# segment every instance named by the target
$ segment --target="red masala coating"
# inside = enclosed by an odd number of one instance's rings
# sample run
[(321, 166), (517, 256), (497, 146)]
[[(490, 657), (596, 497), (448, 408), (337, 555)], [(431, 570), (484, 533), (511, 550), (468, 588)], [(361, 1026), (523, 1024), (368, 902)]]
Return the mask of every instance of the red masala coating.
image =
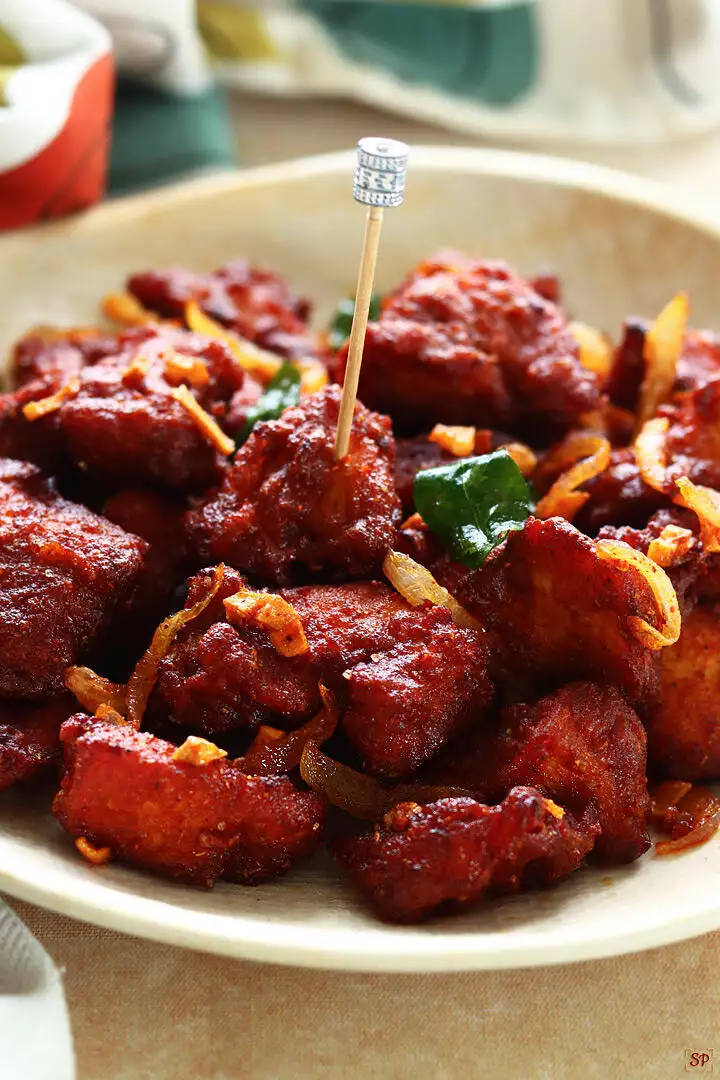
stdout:
[(653, 774), (661, 778), (700, 782), (720, 779), (720, 612), (717, 607), (699, 605), (684, 616), (681, 634), (677, 643), (663, 650), (661, 672), (661, 701), (647, 721), (649, 766)]
[(25, 384), (15, 391), (0, 394), (0, 457), (17, 459), (34, 463), (53, 476), (64, 476), (71, 466), (51, 417), (45, 417), (32, 424), (25, 419), (22, 409), (25, 405), (54, 393), (65, 380), (60, 379), (57, 385), (49, 375), (46, 380), (38, 379)]
[(505, 680), (521, 684), (526, 678), (551, 687), (581, 678), (619, 686), (634, 705), (651, 702), (657, 693), (659, 657), (636, 640), (627, 621), (634, 615), (654, 624), (655, 602), (649, 587), (638, 575), (624, 572), (611, 562), (599, 559), (593, 542), (560, 517), (543, 520), (530, 518), (522, 531), (512, 533), (479, 570), (470, 571), (455, 564), (441, 564), (434, 568), (435, 576), (496, 638), (497, 658), (505, 671)]
[(494, 688), (487, 672), (487, 657), (480, 633), (454, 626), (446, 610), (437, 607), (428, 612), (428, 633), (419, 641), (397, 647), (356, 666), (347, 674), (348, 707), (342, 718), (343, 728), (370, 772), (389, 777), (399, 777), (410, 774), (435, 754), (451, 735), (466, 728), (470, 722), (480, 720), (492, 702)]
[(667, 502), (663, 496), (644, 483), (635, 459), (634, 451), (630, 448), (612, 450), (609, 468), (583, 485), (583, 490), (589, 494), (589, 499), (574, 517), (573, 522), (577, 528), (591, 536), (597, 535), (599, 529), (606, 525), (629, 525), (640, 528), (644, 526), (652, 514)]
[(236, 729), (253, 731), (261, 722), (276, 727), (296, 727), (320, 708), (318, 681), (313, 667), (304, 657), (286, 658), (277, 653), (264, 632), (252, 627), (243, 628), (242, 632), (225, 622), (218, 622), (202, 633), (195, 633), (173, 648), (161, 663), (154, 705), (168, 710), (171, 719), (184, 727), (210, 735)]
[(84, 367), (106, 356), (116, 353), (118, 348), (118, 336), (98, 329), (62, 329), (39, 327), (30, 332), (16, 343), (11, 356), (9, 376), (13, 387), (18, 388), (39, 379), (45, 383), (48, 393), (66, 383)]
[(668, 463), (667, 475), (669, 489), (674, 490), (673, 480), (685, 475), (695, 483), (715, 488), (720, 487), (720, 372), (697, 389), (681, 396), (676, 404), (666, 406), (659, 411), (670, 419), (665, 446)]
[[(579, 821), (589, 814), (601, 827), (592, 855), (594, 861), (611, 864), (635, 861), (650, 845), (647, 829), (649, 806), (646, 777), (647, 748), (645, 730), (639, 718), (616, 688), (589, 683), (572, 683), (532, 705), (519, 704), (503, 709), (497, 728), (479, 735), (473, 755), (479, 771), (472, 782), (473, 791), (479, 785), (490, 801), (500, 800), (510, 788), (520, 784), (536, 788), (544, 795), (570, 810)], [(473, 770), (467, 763), (468, 779)]]
[(553, 271), (544, 271), (530, 278), (529, 282), (532, 288), (545, 299), (559, 306), (562, 301), (562, 286), (559, 277)]
[(417, 472), (457, 461), (455, 456), (427, 438), (427, 434), (410, 438), (400, 438), (396, 441), (395, 486), (402, 505), (403, 514), (408, 515), (414, 512), (414, 482)]
[(357, 403), (348, 455), (337, 463), (333, 454), (340, 398), (340, 387), (330, 386), (283, 413), (279, 419), (258, 424), (234, 460), (219, 491), (212, 494), (187, 516), (188, 532), (204, 562), (225, 562), (266, 583), (285, 585), (317, 575), (348, 578), (370, 576), (379, 569), (400, 520), (400, 504), (393, 485), (394, 445), (389, 419), (370, 412)]
[(0, 697), (38, 698), (62, 691), (64, 669), (84, 655), (100, 635), (113, 609), (128, 597), (139, 576), (148, 544), (80, 506), (59, 497), (34, 466), (3, 458), (0, 466)]
[(334, 844), (336, 857), (342, 862), (355, 886), (380, 918), (393, 922), (415, 923), (449, 906), (456, 908), (479, 902), (489, 892), (510, 892), (561, 881), (575, 871), (592, 848), (597, 827), (592, 825), (580, 829), (570, 817), (531, 788), (517, 787), (497, 806), (488, 806), (469, 798), (447, 798), (423, 807), (413, 803), (400, 804), (386, 816), (382, 827), (372, 834), (337, 839)]
[(288, 870), (293, 863), (310, 855), (319, 842), (325, 814), (324, 801), (312, 792), (300, 791), (286, 778), (247, 776), (225, 758), (202, 766), (172, 759), (176, 746), (126, 725), (115, 725), (78, 714), (62, 726), (61, 738), (64, 745), (65, 774), (52, 811), (65, 830), (98, 846), (109, 846), (120, 858), (174, 879), (210, 887), (220, 878), (250, 884), (273, 878)]
[(127, 282), (128, 289), (146, 308), (167, 317), (183, 317), (185, 305), (190, 300), (195, 300), (206, 314), (262, 348), (292, 359), (318, 355), (317, 341), (306, 325), (310, 312), (310, 302), (294, 295), (280, 276), (238, 260), (210, 273), (197, 273), (179, 268), (149, 271), (132, 275)]
[[(455, 253), (442, 252), (416, 268), (395, 293), (385, 300), (379, 320), (368, 325), (359, 390), (360, 397), (372, 408), (392, 416), (396, 430), (408, 434), (430, 429), (436, 422), (498, 428), (531, 437), (535, 445), (551, 434), (567, 430), (579, 415), (597, 407), (600, 399), (597, 378), (580, 365), (577, 344), (561, 311), (503, 263), (474, 261)], [(339, 354), (342, 369), (346, 351)]]
[(60, 726), (76, 709), (76, 703), (70, 694), (59, 698), (41, 702), (13, 701), (0, 704), (0, 791), (20, 782), (34, 779), (60, 761)]
[[(250, 625), (232, 626), (224, 621), (223, 598), (237, 591), (243, 581), (235, 572), (226, 570), (222, 587), (210, 607), (192, 625), (192, 633), (181, 638), (161, 664), (157, 696), (177, 723), (208, 733), (255, 728), (260, 722), (283, 728), (294, 728), (320, 710), (319, 682), (327, 686), (344, 701), (349, 685), (342, 672), (402, 644), (422, 644), (437, 627), (450, 625), (450, 618), (442, 608), (413, 608), (384, 583), (362, 582), (333, 586), (307, 586), (279, 592), (295, 609), (302, 621), (308, 644), (308, 653), (293, 657), (280, 656), (264, 632)], [(194, 604), (209, 571), (205, 571), (192, 580), (186, 606)], [(445, 632), (453, 637), (454, 627)]]
[(111, 642), (102, 643), (104, 648), (121, 649), (125, 642), (132, 640), (133, 660), (137, 660), (141, 650), (149, 641), (156, 627), (173, 607), (174, 595), (192, 567), (183, 528), (183, 518), (186, 508), (185, 502), (177, 497), (157, 492), (128, 489), (111, 496), (102, 507), (103, 516), (126, 531), (142, 538), (148, 545), (142, 568), (132, 592), (114, 614), (109, 632)]
[[(183, 407), (172, 396), (173, 384), (166, 376), (166, 360), (174, 354), (202, 359), (210, 378), (205, 385), (190, 389), (200, 405), (221, 424), (235, 392), (243, 386), (245, 373), (226, 346), (172, 327), (154, 328), (149, 325), (123, 335), (118, 340), (118, 352), (80, 370), (80, 390), (47, 416), (30, 422), (17, 408), (0, 410), (0, 446), (7, 437), (36, 443), (40, 447), (49, 446), (80, 468), (91, 479), (108, 486), (126, 486), (130, 476), (138, 484), (160, 485), (183, 492), (201, 491), (220, 479), (225, 460)], [(47, 390), (36, 381), (12, 397), (35, 400), (46, 396)], [(147, 373), (127, 371), (133, 362), (148, 362)]]

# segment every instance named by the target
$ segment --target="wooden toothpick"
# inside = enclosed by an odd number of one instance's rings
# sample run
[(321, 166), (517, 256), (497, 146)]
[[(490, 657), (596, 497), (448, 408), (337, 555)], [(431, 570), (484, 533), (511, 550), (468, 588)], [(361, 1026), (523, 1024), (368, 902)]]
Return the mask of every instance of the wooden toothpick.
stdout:
[(378, 138), (364, 138), (358, 143), (353, 192), (354, 199), (368, 207), (366, 217), (353, 316), (334, 451), (335, 460), (341, 460), (348, 452), (373, 286), (384, 208), (398, 206), (403, 202), (409, 148), (406, 144), (393, 140)]

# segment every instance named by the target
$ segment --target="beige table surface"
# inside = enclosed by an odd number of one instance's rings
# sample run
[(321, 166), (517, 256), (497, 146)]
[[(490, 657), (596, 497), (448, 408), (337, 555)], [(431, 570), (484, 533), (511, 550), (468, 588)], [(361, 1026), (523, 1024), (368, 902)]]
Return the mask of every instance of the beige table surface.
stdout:
[[(686, 1051), (716, 1046), (720, 1072), (720, 934), (630, 957), (539, 970), (455, 975), (399, 976), (326, 973), (249, 964), (154, 944), (98, 929), (10, 901), (63, 971), (77, 1051), (79, 1080), (393, 1080), (573, 1080), (577, 1078), (665, 1080), (685, 1075)], [(289, 102), (237, 97), (232, 106), (240, 158), (245, 166), (352, 146), (360, 136), (378, 133), (417, 142), (471, 145), (475, 142), (424, 124), (413, 124), (352, 104)], [(608, 164), (641, 172), (684, 188), (692, 202), (712, 205), (720, 185), (720, 135), (663, 151), (575, 153)]]

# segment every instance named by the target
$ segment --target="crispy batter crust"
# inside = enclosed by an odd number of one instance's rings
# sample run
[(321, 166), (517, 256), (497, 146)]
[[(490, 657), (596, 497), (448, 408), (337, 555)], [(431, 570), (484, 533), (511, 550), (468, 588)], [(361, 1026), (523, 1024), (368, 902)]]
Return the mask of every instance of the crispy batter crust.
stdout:
[(353, 883), (380, 917), (391, 922), (416, 922), (448, 906), (466, 906), (481, 901), (488, 891), (510, 892), (535, 885), (550, 885), (571, 875), (592, 848), (597, 828), (594, 824), (581, 828), (535, 790), (521, 787), (513, 789), (501, 804), (490, 807), (469, 798), (447, 798), (423, 807), (408, 802), (393, 809), (373, 834), (336, 840), (334, 853), (344, 865)]
[[(368, 406), (391, 415), (397, 430), (406, 434), (428, 430), (436, 423), (498, 427), (516, 434), (531, 432), (535, 438), (566, 430), (580, 414), (598, 407), (599, 397), (597, 378), (581, 366), (576, 342), (559, 308), (501, 262), (476, 262), (454, 252), (442, 252), (416, 268), (395, 293), (385, 300), (379, 320), (368, 325), (359, 393)], [(346, 354), (340, 353), (340, 368)]]
[(31, 780), (44, 773), (54, 764), (60, 764), (60, 725), (71, 715), (76, 705), (70, 694), (62, 697), (39, 703), (16, 701), (0, 703), (0, 790), (4, 790), (17, 782)]
[(300, 358), (317, 354), (317, 344), (306, 325), (310, 312), (310, 302), (294, 295), (279, 275), (238, 260), (210, 273), (196, 273), (179, 268), (153, 270), (132, 275), (127, 282), (128, 289), (147, 308), (164, 316), (182, 318), (186, 302), (194, 299), (209, 316), (262, 348), (289, 358)]
[(63, 692), (63, 671), (85, 654), (101, 635), (113, 610), (128, 597), (140, 575), (148, 544), (81, 506), (59, 497), (34, 466), (2, 458), (0, 470), (0, 696), (35, 698)]
[(700, 605), (684, 617), (682, 630), (678, 643), (663, 651), (661, 674), (661, 703), (648, 719), (648, 752), (651, 771), (659, 777), (694, 782), (720, 779), (720, 614), (717, 609)]
[(449, 612), (437, 607), (427, 612), (427, 634), (418, 642), (399, 646), (354, 667), (347, 675), (348, 707), (342, 718), (342, 726), (371, 772), (389, 777), (400, 777), (411, 773), (436, 753), (452, 734), (481, 719), (493, 700), (494, 688), (487, 672), (487, 654), (479, 633), (454, 626)]
[(532, 704), (516, 704), (503, 710), (497, 724), (479, 731), (470, 748), (457, 749), (445, 769), (438, 761), (435, 775), (444, 782), (452, 782), (480, 792), (490, 801), (500, 800), (515, 785), (529, 785), (569, 810), (580, 820), (596, 818), (601, 830), (593, 851), (592, 860), (612, 864), (634, 861), (650, 847), (647, 823), (650, 808), (646, 779), (646, 734), (640, 719), (616, 688), (589, 683), (572, 683)]
[(582, 678), (614, 684), (623, 689), (632, 703), (645, 705), (655, 699), (658, 686), (658, 658), (634, 637), (628, 620), (634, 616), (653, 623), (655, 610), (651, 591), (639, 575), (624, 572), (598, 557), (594, 543), (561, 518), (530, 519), (522, 531), (512, 533), (479, 570), (473, 571), (445, 562), (434, 568), (435, 575), (477, 619), (494, 634), (495, 655), (509, 680), (555, 686)]
[(286, 585), (322, 573), (343, 578), (369, 576), (378, 570), (401, 516), (393, 479), (394, 445), (389, 421), (357, 404), (348, 455), (340, 462), (334, 460), (334, 444), (341, 390), (335, 385), (305, 399), (299, 406), (286, 410), (279, 420), (258, 424), (235, 458), (221, 488), (187, 515), (188, 531), (204, 562), (223, 561), (267, 583)]
[(220, 878), (251, 884), (278, 876), (317, 847), (324, 820), (324, 803), (315, 793), (299, 791), (287, 778), (248, 777), (226, 760), (215, 760), (204, 766), (174, 760), (176, 746), (125, 725), (110, 724), (78, 714), (63, 725), (61, 737), (64, 745), (65, 774), (52, 811), (70, 835), (86, 837), (95, 847), (110, 847), (115, 855), (169, 877), (210, 887)]

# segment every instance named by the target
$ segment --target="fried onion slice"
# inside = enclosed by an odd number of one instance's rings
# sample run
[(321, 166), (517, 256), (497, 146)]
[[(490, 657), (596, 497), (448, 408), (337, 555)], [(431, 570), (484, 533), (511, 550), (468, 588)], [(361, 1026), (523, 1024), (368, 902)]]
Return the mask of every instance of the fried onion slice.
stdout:
[(304, 357), (293, 360), (292, 364), (300, 371), (300, 395), (307, 395), (318, 392), (328, 384), (329, 378), (327, 369), (320, 359), (312, 357)]
[(675, 643), (679, 638), (681, 627), (681, 617), (676, 593), (672, 584), (664, 570), (644, 554), (621, 541), (600, 538), (595, 545), (597, 554), (600, 559), (611, 562), (624, 572), (638, 573), (645, 581), (651, 590), (656, 604), (658, 627), (653, 627), (645, 620), (635, 615), (629, 616), (629, 625), (636, 639), (649, 649), (657, 650)]
[(308, 741), (303, 750), (300, 765), (301, 777), (311, 789), (324, 796), (333, 805), (342, 809), (354, 817), (371, 822), (380, 822), (386, 813), (401, 802), (429, 803), (445, 798), (467, 796), (473, 797), (473, 793), (464, 788), (409, 783), (386, 788), (376, 780), (341, 763), (323, 754), (312, 741)]
[(74, 377), (53, 394), (41, 399), (27, 403), (22, 410), (24, 418), (31, 422), (57, 411), (65, 401), (74, 398), (80, 389), (80, 377)]
[(720, 551), (720, 493), (714, 489), (693, 483), (686, 477), (680, 477), (676, 482), (678, 493), (673, 501), (677, 504), (692, 510), (697, 516), (699, 522), (701, 539), (705, 552), (714, 553)]
[(613, 354), (612, 347), (608, 339), (602, 332), (588, 324), (578, 321), (571, 321), (568, 326), (579, 347), (579, 356), (580, 362), (585, 369), (594, 373), (603, 381), (608, 377), (613, 361)]
[(188, 609), (184, 609), (167, 617), (156, 629), (149, 647), (137, 663), (128, 683), (127, 690), (127, 719), (135, 728), (139, 729), (150, 694), (156, 682), (159, 664), (169, 651), (179, 631), (203, 612), (214, 598), (223, 581), (224, 567), (221, 563), (215, 570), (208, 590), (204, 597)]
[(186, 324), (190, 330), (226, 344), (243, 369), (263, 383), (267, 383), (276, 375), (283, 361), (273, 354), (259, 348), (252, 343), (238, 336), (207, 315), (195, 301), (191, 300), (186, 303), (184, 311)]
[(667, 485), (666, 473), (667, 465), (667, 459), (665, 447), (669, 423), (667, 417), (656, 417), (644, 423), (635, 440), (634, 449), (637, 464), (643, 480), (648, 486), (661, 493), (666, 493)]
[(243, 756), (235, 760), (234, 764), (247, 775), (278, 775), (290, 772), (299, 766), (305, 746), (310, 741), (318, 747), (334, 734), (339, 718), (339, 711), (335, 697), (326, 687), (320, 684), (319, 688), (322, 700), (322, 708), (312, 719), (299, 728), (288, 733), (266, 726), (260, 726), (250, 747)]
[(480, 624), (444, 587), (439, 584), (428, 569), (405, 554), (389, 550), (383, 563), (383, 572), (400, 595), (410, 604), (415, 607), (427, 602), (446, 608), (450, 613), (455, 624), (462, 627), (473, 629), (482, 629)]
[(516, 464), (523, 476), (528, 477), (532, 475), (537, 466), (537, 457), (533, 451), (527, 445), (517, 442), (512, 442), (499, 447), (499, 449), (504, 449)]
[(686, 293), (680, 292), (667, 303), (647, 332), (644, 343), (645, 376), (641, 385), (637, 413), (638, 428), (642, 427), (655, 413), (657, 409), (669, 396), (676, 378), (677, 364), (682, 351), (689, 314), (689, 302)]
[(574, 433), (550, 455), (566, 463), (575, 462), (557, 478), (548, 492), (539, 501), (534, 514), (541, 519), (559, 515), (570, 521), (575, 514), (590, 497), (589, 493), (576, 490), (584, 483), (603, 472), (609, 466), (611, 451), (610, 443), (604, 436), (592, 434)]
[(111, 321), (126, 326), (140, 326), (155, 322), (160, 322), (159, 317), (146, 308), (130, 293), (110, 293), (103, 298), (100, 305), (103, 314)]
[(124, 716), (126, 709), (126, 686), (115, 683), (97, 674), (91, 668), (80, 666), (71, 666), (66, 669), (64, 677), (65, 686), (76, 698), (81, 706), (92, 714), (97, 714), (99, 709), (105, 706)]
[(670, 834), (670, 839), (658, 842), (655, 849), (657, 855), (675, 854), (708, 841), (720, 829), (720, 799), (706, 788), (681, 782), (668, 782), (660, 785), (652, 795), (652, 817), (659, 827)]
[(206, 362), (197, 357), (187, 356), (177, 352), (173, 348), (165, 358), (164, 373), (166, 381), (171, 385), (176, 386), (186, 382), (195, 389), (199, 389), (207, 385), (210, 380), (210, 375)]
[(185, 410), (200, 431), (221, 454), (228, 456), (234, 453), (236, 448), (234, 440), (224, 433), (212, 416), (202, 407), (185, 384), (171, 388), (171, 395)]
[(309, 647), (300, 617), (292, 605), (280, 596), (274, 594), (242, 589), (223, 601), (227, 619), (232, 624), (252, 623), (268, 633), (271, 642), (279, 654), (286, 657), (292, 657), (306, 653)]
[(457, 457), (461, 458), (470, 456), (475, 451), (476, 428), (471, 426), (450, 426), (442, 424), (436, 424), (429, 436), (429, 441), (439, 446), (443, 449)]

